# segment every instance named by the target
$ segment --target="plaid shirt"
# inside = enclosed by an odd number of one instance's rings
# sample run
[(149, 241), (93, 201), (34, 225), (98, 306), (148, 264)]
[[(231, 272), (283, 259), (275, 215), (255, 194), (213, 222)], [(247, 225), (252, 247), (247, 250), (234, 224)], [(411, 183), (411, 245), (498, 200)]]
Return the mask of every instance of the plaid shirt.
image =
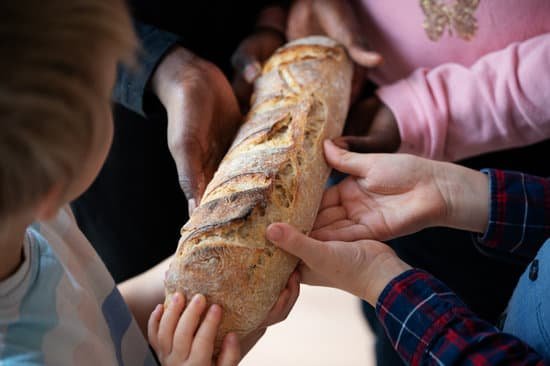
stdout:
[[(476, 316), (449, 288), (426, 272), (413, 268), (397, 277), (388, 284), (380, 296), (376, 308), (377, 314), (394, 346), (407, 364), (423, 364), (446, 365), (454, 364), (485, 365), (503, 364), (514, 365), (548, 364), (529, 346), (512, 335), (500, 332), (496, 327)], [(532, 259), (546, 239), (550, 236), (550, 180), (526, 175), (521, 173), (492, 170), (485, 170), (490, 178), (491, 201), (489, 225), (485, 234), (477, 238), (477, 245), (490, 253), (517, 257), (523, 259)]]

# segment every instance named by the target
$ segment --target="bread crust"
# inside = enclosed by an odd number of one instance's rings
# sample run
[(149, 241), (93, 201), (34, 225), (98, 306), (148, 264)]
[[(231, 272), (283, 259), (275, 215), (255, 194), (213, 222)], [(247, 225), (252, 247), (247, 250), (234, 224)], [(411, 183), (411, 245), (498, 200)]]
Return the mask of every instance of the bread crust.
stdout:
[(324, 159), (322, 142), (341, 134), (348, 109), (352, 75), (352, 64), (344, 49), (333, 40), (323, 37), (309, 37), (292, 42), (277, 50), (264, 66), (261, 77), (256, 81), (250, 110), (233, 143), (207, 188), (200, 204), (182, 229), (182, 235), (174, 258), (167, 273), (165, 282), (167, 303), (175, 291), (181, 291), (188, 299), (197, 293), (204, 294), (209, 303), (221, 304), (224, 313), (217, 341), (217, 347), (228, 332), (236, 332), (240, 339), (257, 328), (263, 321), (274, 304), (296, 266), (297, 259), (273, 246), (265, 237), (265, 229), (271, 222), (288, 222), (307, 234), (311, 230), (330, 170)]

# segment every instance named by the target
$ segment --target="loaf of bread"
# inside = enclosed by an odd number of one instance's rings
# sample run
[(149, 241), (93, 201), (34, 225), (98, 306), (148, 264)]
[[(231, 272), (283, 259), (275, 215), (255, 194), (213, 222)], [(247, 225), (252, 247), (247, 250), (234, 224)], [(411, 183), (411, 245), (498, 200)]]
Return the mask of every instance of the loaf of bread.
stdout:
[(309, 37), (289, 43), (275, 52), (263, 67), (262, 75), (256, 82), (250, 110), (233, 143), (207, 188), (199, 205), (181, 231), (181, 239), (165, 280), (167, 303), (174, 292), (179, 291), (189, 299), (196, 293), (204, 294), (209, 303), (220, 304), (224, 311), (218, 342), (229, 332), (235, 332), (242, 338), (259, 326), (268, 314), (297, 264), (297, 259), (273, 246), (265, 237), (266, 227), (272, 222), (288, 222), (307, 234), (312, 228), (330, 169), (324, 160), (323, 140), (341, 135), (348, 108), (352, 75), (352, 65), (344, 48), (329, 38), (321, 37)]

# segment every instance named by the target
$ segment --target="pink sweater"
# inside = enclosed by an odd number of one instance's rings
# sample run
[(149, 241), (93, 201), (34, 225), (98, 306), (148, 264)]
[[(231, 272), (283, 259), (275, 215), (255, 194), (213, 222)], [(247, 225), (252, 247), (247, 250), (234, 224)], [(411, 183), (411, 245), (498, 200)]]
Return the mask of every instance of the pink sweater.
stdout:
[[(385, 60), (383, 65), (371, 71), (370, 78), (380, 86), (376, 93), (396, 115), (402, 140), (401, 151), (436, 159), (456, 160), (490, 151), (534, 143), (550, 137), (550, 0), (481, 0), (473, 15), (477, 20), (478, 28), (470, 41), (463, 40), (455, 31), (451, 37), (446, 30), (438, 41), (429, 40), (423, 25), (425, 17), (420, 0), (355, 0), (364, 30), (371, 47), (382, 54)], [(476, 2), (472, 0), (434, 1), (449, 5)]]

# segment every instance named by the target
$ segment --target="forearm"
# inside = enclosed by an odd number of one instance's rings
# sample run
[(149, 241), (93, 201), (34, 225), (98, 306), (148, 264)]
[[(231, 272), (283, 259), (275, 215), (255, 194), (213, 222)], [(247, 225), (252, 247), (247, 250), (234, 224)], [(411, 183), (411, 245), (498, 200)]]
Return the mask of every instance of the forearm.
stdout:
[(407, 364), (435, 364), (433, 365), (464, 363), (487, 365), (492, 364), (523, 365), (543, 365), (544, 359), (523, 342), (511, 335), (499, 332), (495, 327), (474, 315), (455, 294), (442, 283), (424, 271), (412, 270), (403, 273), (389, 282), (380, 295), (376, 307), (377, 315), (394, 347)]
[(477, 243), (482, 251), (491, 251), (528, 260), (532, 259), (546, 239), (550, 236), (550, 179), (526, 175), (522, 173), (493, 170), (477, 171), (453, 164), (441, 162), (433, 162), (433, 178), (446, 203), (444, 219), (433, 223), (440, 225), (478, 233)]
[(127, 280), (119, 284), (118, 288), (144, 335), (147, 335), (147, 322), (151, 313), (157, 304), (163, 303), (165, 294), (164, 289), (164, 280), (165, 274), (173, 257), (169, 257), (154, 267), (143, 273)]
[(434, 182), (444, 198), (446, 203), (445, 216), (441, 222), (442, 226), (449, 227), (479, 233), (484, 233), (488, 225), (490, 204), (489, 181), (487, 175), (479, 171), (471, 169), (455, 164), (443, 162), (433, 162), (433, 166)]
[(431, 69), (418, 69), (408, 77), (394, 84), (383, 87), (377, 92), (383, 102), (390, 107), (398, 122), (402, 142), (400, 151), (440, 160), (457, 160), (486, 152), (530, 144), (550, 137), (550, 110), (547, 106), (547, 101), (550, 96), (547, 86), (550, 81), (550, 73), (546, 65), (550, 55), (550, 34), (544, 34), (484, 56), (469, 68), (455, 63), (447, 63)]

